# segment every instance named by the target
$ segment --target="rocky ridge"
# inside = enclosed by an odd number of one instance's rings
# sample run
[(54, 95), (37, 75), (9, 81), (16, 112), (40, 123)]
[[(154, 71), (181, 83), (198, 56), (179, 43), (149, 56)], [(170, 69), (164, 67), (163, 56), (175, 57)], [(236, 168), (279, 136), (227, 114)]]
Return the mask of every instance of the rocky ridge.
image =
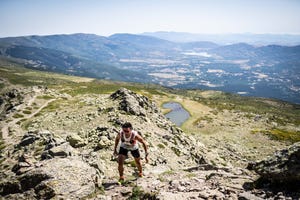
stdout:
[[(242, 168), (222, 166), (218, 155), (212, 150), (208, 149), (198, 140), (192, 136), (188, 135), (165, 118), (155, 104), (146, 97), (124, 88), (123, 88), (110, 95), (83, 96), (75, 98), (67, 95), (59, 94), (50, 90), (45, 90), (41, 95), (47, 95), (56, 100), (49, 105), (56, 108), (42, 112), (28, 121), (25, 132), (17, 123), (9, 129), (13, 131), (11, 139), (15, 140), (15, 145), (7, 146), (1, 154), (3, 158), (1, 170), (0, 194), (7, 199), (26, 199), (30, 198), (43, 199), (57, 198), (116, 199), (140, 198), (153, 199), (240, 199), (281, 198), (290, 199), (295, 196), (284, 193), (273, 193), (250, 186), (258, 177), (254, 172)], [(143, 163), (145, 177), (136, 179), (131, 157), (126, 162), (125, 173), (128, 180), (124, 186), (118, 185), (117, 164), (115, 159), (112, 155), (113, 142), (120, 125), (126, 121), (133, 122), (135, 130), (139, 131), (149, 144), (150, 160), (148, 164)], [(261, 166), (261, 162), (252, 166)], [(297, 167), (299, 163), (292, 162)]]

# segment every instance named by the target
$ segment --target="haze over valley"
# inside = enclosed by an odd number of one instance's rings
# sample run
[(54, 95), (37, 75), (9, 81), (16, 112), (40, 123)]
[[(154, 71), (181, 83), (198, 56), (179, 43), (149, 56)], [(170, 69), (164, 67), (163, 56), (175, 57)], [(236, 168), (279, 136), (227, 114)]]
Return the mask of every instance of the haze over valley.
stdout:
[[(0, 57), (24, 64), (27, 67), (42, 70), (89, 77), (133, 82), (154, 83), (176, 88), (217, 90), (251, 96), (275, 98), (295, 103), (300, 103), (300, 47), (297, 43), (297, 36), (293, 38), (293, 46), (276, 44), (258, 45), (243, 43), (237, 43), (225, 45), (208, 41), (186, 42), (176, 42), (158, 38), (162, 33), (150, 33), (153, 36), (129, 34), (115, 34), (107, 37), (90, 34), (35, 36), (0, 38)], [(277, 38), (284, 40), (284, 36), (278, 34)], [(177, 33), (178, 37), (182, 37), (182, 33)], [(172, 36), (177, 36), (173, 31)], [(286, 36), (287, 40), (292, 37)]]

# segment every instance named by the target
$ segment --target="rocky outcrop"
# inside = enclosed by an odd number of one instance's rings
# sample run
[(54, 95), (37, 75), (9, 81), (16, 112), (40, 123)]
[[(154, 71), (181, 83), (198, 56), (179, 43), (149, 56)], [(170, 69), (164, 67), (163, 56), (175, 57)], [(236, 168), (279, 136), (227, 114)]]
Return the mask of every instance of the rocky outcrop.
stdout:
[(12, 90), (8, 91), (0, 96), (0, 119), (2, 120), (5, 116), (7, 114), (13, 111), (16, 107), (22, 103), (24, 97), (23, 96), (22, 92), (16, 89), (10, 89)]
[(147, 97), (137, 94), (125, 88), (121, 88), (110, 96), (113, 100), (119, 100), (119, 109), (125, 111), (125, 112), (133, 115), (142, 116), (146, 116), (146, 112), (158, 112), (158, 110), (155, 104), (151, 103)]
[(266, 159), (256, 163), (252, 164), (251, 164), (247, 167), (254, 170), (262, 177), (260, 178), (266, 179), (274, 183), (300, 183), (300, 142), (299, 142), (292, 145), (285, 149), (278, 151), (272, 156)]
[[(76, 199), (84, 197), (94, 192), (97, 186), (102, 184), (95, 169), (77, 157), (70, 157), (68, 158), (54, 158), (50, 160), (46, 160), (36, 163), (33, 169), (25, 173), (20, 176), (16, 176), (13, 181), (5, 181), (0, 184), (0, 194), (5, 196), (6, 195), (13, 194), (14, 198), (22, 198), (24, 192), (31, 190), (36, 194), (34, 195), (40, 199), (49, 199), (55, 196), (58, 198), (74, 198)], [(11, 197), (7, 196), (8, 200)]]
[(27, 199), (25, 198), (49, 199), (53, 197), (65, 199), (67, 198), (78, 199), (85, 197), (93, 193), (101, 184), (101, 178), (99, 175), (99, 170), (84, 161), (82, 157), (78, 155), (78, 151), (72, 147), (69, 143), (48, 131), (33, 131), (25, 134), (21, 140), (16, 146), (12, 156), (19, 155), (17, 163), (12, 168), (13, 174), (8, 173), (5, 179), (0, 182), (0, 194), (8, 199)]

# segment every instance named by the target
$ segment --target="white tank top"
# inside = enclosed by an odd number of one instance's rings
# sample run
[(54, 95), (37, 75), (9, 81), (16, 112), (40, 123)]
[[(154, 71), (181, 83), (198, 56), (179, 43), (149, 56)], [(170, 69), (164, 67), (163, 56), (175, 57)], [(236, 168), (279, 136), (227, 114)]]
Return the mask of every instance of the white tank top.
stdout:
[(124, 132), (122, 131), (118, 134), (120, 134), (121, 143), (121, 147), (126, 149), (129, 150), (134, 150), (138, 149), (138, 143), (136, 139), (135, 138), (138, 133), (136, 131), (132, 130), (130, 135), (127, 139)]

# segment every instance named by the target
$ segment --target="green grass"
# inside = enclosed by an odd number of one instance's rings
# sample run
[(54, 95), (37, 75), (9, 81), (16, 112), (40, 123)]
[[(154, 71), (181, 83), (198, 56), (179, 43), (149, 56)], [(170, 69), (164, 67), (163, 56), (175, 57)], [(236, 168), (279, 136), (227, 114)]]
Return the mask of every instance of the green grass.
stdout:
[(25, 116), (19, 113), (17, 113), (13, 115), (13, 118), (23, 118)]
[(157, 146), (161, 149), (165, 149), (165, 145), (161, 143), (160, 142)]
[(152, 95), (163, 94), (160, 92), (161, 88), (160, 86), (152, 85), (146, 85), (135, 83), (115, 82), (111, 81), (97, 80), (93, 80), (95, 81), (80, 83), (73, 83), (65, 84), (66, 89), (62, 91), (72, 96), (82, 95), (87, 94), (108, 94), (112, 93), (116, 91), (122, 87), (124, 87), (137, 93), (139, 93), (149, 97), (150, 99)]
[(271, 139), (275, 140), (286, 141), (294, 143), (295, 142), (299, 142), (300, 140), (300, 131), (292, 131), (280, 129), (272, 129), (270, 130), (252, 130), (251, 134), (252, 133), (254, 134), (258, 133), (262, 133), (265, 134), (271, 138)]
[(181, 155), (180, 149), (179, 149), (176, 147), (171, 147), (171, 148), (176, 155), (179, 156)]
[(55, 111), (61, 107), (63, 102), (63, 100), (58, 100), (54, 101), (50, 103), (44, 108), (40, 111), (42, 112), (37, 113), (37, 116), (42, 114), (43, 113), (47, 112), (51, 112)]
[(199, 118), (193, 122), (193, 125), (197, 125), (203, 121), (205, 121), (211, 123), (213, 122), (213, 118), (212, 118), (208, 116), (204, 116)]
[(270, 119), (275, 122), (284, 125), (291, 123), (296, 125), (300, 125), (300, 105), (295, 104), (291, 104), (283, 101), (266, 99), (262, 98), (246, 97), (228, 93), (216, 92), (216, 95), (209, 97), (201, 97), (201, 91), (187, 91), (187, 95), (192, 99), (217, 110), (232, 110), (244, 112), (248, 112), (249, 113), (248, 117), (250, 117), (254, 114), (266, 115), (271, 116)]
[(24, 109), (28, 110), (32, 110), (32, 107), (27, 107)]
[(24, 110), (23, 113), (24, 114), (31, 114), (32, 112), (28, 110)]
[(52, 96), (44, 95), (43, 96), (39, 96), (36, 98), (40, 99), (49, 100), (54, 98)]

